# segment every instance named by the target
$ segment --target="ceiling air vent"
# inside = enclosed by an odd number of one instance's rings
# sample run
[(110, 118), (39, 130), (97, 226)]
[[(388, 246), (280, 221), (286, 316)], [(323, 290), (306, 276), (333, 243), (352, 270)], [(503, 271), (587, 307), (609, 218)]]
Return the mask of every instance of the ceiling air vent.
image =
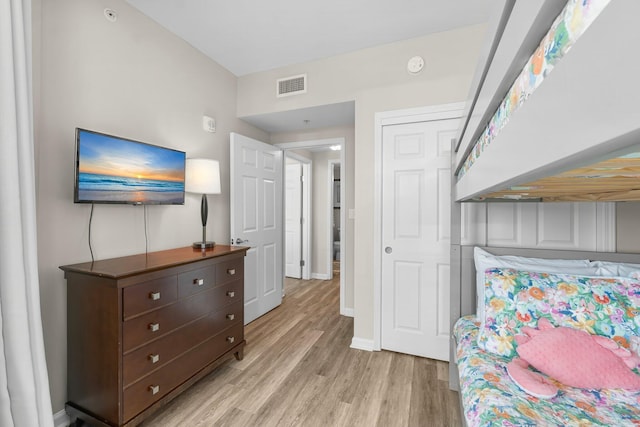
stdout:
[(307, 89), (306, 81), (307, 77), (305, 73), (304, 75), (300, 75), (279, 79), (277, 81), (277, 97), (282, 97), (306, 93)]

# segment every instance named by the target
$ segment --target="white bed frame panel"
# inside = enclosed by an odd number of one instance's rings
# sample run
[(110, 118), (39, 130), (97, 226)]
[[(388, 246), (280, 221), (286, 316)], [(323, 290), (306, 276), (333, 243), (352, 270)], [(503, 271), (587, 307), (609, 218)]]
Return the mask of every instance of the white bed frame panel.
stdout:
[[(635, 53), (640, 43), (640, 26), (636, 23), (640, 12), (640, 0), (617, 0), (610, 3), (566, 55), (562, 58), (540, 86), (519, 109), (454, 188), (454, 201), (462, 201), (510, 186), (525, 183), (569, 169), (633, 151), (640, 142), (640, 85), (636, 84), (640, 67), (640, 58)], [(476, 140), (470, 137), (481, 132), (486, 122), (469, 120), (456, 161), (456, 169), (464, 159), (462, 155)], [(482, 117), (481, 95), (476, 104), (480, 112), (472, 111), (471, 117)], [(489, 72), (485, 81), (490, 82), (490, 77)]]

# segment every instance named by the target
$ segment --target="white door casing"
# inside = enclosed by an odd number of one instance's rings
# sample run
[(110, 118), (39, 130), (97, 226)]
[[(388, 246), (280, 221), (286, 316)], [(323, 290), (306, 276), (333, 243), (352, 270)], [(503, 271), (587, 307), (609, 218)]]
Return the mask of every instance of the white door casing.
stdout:
[(299, 161), (287, 157), (285, 171), (285, 272), (285, 276), (300, 279), (302, 268), (301, 263), (302, 259), (302, 204), (302, 165)]
[(450, 145), (459, 124), (458, 118), (434, 121), (384, 126), (382, 140), (382, 241), (384, 249), (382, 260), (382, 348), (442, 360), (448, 360), (449, 352), (449, 261), (450, 239)]
[(246, 324), (281, 304), (282, 299), (283, 269), (282, 179), (283, 157), (280, 148), (234, 133), (230, 133), (230, 173), (231, 239), (242, 246), (250, 246), (245, 258), (245, 307), (244, 320)]
[[(341, 169), (341, 182), (340, 197), (343, 202), (345, 199), (347, 182), (346, 181), (345, 165), (347, 164), (345, 156), (346, 148), (344, 138), (340, 137), (319, 140), (292, 142), (276, 144), (277, 147), (281, 148), (287, 152), (287, 156), (292, 155), (287, 151), (291, 150), (333, 146), (333, 145), (341, 145), (340, 157)], [(344, 256), (340, 260), (341, 269), (340, 280), (340, 314), (346, 316), (353, 317), (353, 307), (347, 307), (345, 303), (346, 299), (346, 284), (345, 279), (347, 275), (344, 273), (347, 267), (345, 263), (348, 233), (346, 232), (347, 228), (346, 211), (345, 204), (343, 203), (340, 215), (341, 230), (344, 230), (341, 239), (341, 252)], [(304, 187), (309, 190), (303, 192), (303, 206), (311, 207), (311, 201), (306, 199), (310, 196), (311, 192), (312, 167), (311, 163), (304, 163), (309, 160), (298, 156), (294, 156), (299, 158), (303, 163), (303, 169), (305, 178)], [(312, 209), (307, 208), (308, 213), (303, 213), (303, 217), (311, 219), (303, 226), (303, 236), (305, 231), (309, 237), (307, 240), (303, 237), (303, 241), (309, 242), (310, 240), (310, 225), (313, 220)], [(307, 260), (311, 260), (312, 256), (312, 251), (310, 243), (303, 245), (303, 259)], [(305, 275), (311, 262), (309, 261), (303, 269), (303, 280), (313, 277), (313, 275)], [(331, 212), (327, 209), (327, 218), (330, 218)]]

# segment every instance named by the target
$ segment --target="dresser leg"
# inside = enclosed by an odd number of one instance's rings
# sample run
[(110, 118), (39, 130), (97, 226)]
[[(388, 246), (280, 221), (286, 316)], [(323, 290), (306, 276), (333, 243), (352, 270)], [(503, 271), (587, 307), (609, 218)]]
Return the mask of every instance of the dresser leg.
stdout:
[(235, 358), (239, 361), (243, 360), (244, 354), (244, 350), (242, 347), (241, 349), (234, 353)]

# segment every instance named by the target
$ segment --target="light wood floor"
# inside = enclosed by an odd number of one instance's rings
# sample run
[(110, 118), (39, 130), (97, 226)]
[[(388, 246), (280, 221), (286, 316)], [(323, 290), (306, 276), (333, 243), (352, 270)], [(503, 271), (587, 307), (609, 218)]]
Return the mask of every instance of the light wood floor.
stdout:
[(286, 295), (281, 306), (248, 325), (245, 333), (247, 344), (243, 361), (230, 360), (195, 385), (144, 423), (143, 427), (162, 426), (374, 426), (431, 426), (455, 427), (461, 425), (457, 393), (448, 390), (448, 363), (391, 352), (368, 352), (349, 348), (353, 332), (353, 320), (339, 315), (339, 275), (331, 281), (303, 281), (288, 279), (285, 286)]

